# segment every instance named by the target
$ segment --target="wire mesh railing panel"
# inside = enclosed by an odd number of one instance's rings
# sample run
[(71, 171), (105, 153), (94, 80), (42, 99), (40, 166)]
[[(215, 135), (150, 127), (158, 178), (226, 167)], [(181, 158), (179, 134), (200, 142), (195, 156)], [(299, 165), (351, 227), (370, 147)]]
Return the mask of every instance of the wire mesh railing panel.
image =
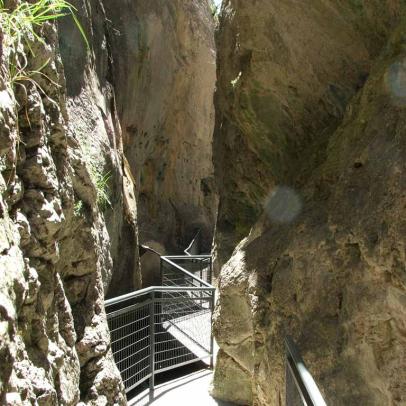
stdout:
[(155, 369), (157, 372), (174, 368), (206, 358), (210, 357), (211, 317), (211, 313), (209, 308), (200, 314), (196, 313), (198, 308), (189, 297), (171, 297), (166, 293), (162, 293), (162, 297), (158, 299), (156, 304), (155, 345)]
[(144, 302), (139, 302), (129, 301), (118, 306), (106, 306), (107, 315), (111, 336), (111, 345), (114, 358), (123, 380), (125, 388), (127, 392), (134, 388), (139, 384), (148, 379), (151, 375), (150, 363), (151, 351), (150, 323), (151, 319), (150, 312), (151, 301), (144, 297)]
[(175, 287), (188, 286), (190, 278), (187, 274), (181, 272), (175, 267), (167, 261), (161, 261), (161, 270), (162, 286), (169, 286)]
[(206, 352), (205, 355), (210, 354), (211, 346), (211, 329), (212, 297), (209, 297), (207, 291), (205, 297), (193, 297), (191, 293), (198, 293), (203, 296), (204, 292), (188, 292), (188, 296), (178, 297), (170, 297), (174, 295), (163, 293), (160, 305), (162, 326), (166, 329), (172, 331), (178, 339), (182, 338), (195, 349), (199, 347), (198, 353)]
[[(211, 298), (212, 291), (203, 290), (210, 284), (205, 280), (200, 278), (203, 263), (200, 259), (208, 260), (205, 258), (200, 258), (198, 263), (195, 258), (187, 257), (183, 257), (187, 259), (182, 262), (182, 257), (171, 258), (169, 259), (161, 259), (161, 274), (163, 286), (174, 287), (188, 287), (203, 288), (200, 290), (177, 293), (169, 292), (165, 294), (165, 298), (184, 299), (183, 306), (188, 305), (198, 311), (204, 309), (209, 309), (209, 305), (210, 301), (207, 301), (207, 298)], [(185, 272), (184, 263), (194, 264), (198, 270), (198, 277), (191, 267), (192, 272)], [(205, 261), (205, 266), (210, 269), (203, 277), (208, 278), (211, 271), (211, 263), (209, 261), (209, 266), (207, 267), (207, 261)], [(187, 301), (189, 298), (189, 304)]]
[(210, 285), (211, 275), (211, 257), (198, 255), (179, 257), (161, 257), (161, 266), (162, 286), (148, 288), (115, 298), (106, 301), (106, 308), (111, 337), (112, 349), (115, 361), (120, 371), (127, 393), (146, 380), (150, 379), (150, 394), (153, 393), (155, 375), (162, 372), (201, 360), (209, 359), (212, 366), (213, 360), (213, 339), (211, 327), (211, 320), (214, 304), (214, 288)]

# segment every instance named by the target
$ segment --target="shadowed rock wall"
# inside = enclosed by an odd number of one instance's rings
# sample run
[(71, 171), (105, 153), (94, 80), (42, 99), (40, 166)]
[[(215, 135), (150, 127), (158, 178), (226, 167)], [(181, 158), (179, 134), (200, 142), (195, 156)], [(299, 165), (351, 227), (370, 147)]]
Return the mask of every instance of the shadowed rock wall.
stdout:
[[(112, 29), (102, 2), (97, 0), (84, 3), (72, 2), (77, 9), (82, 24), (92, 45), (92, 52), (90, 56), (79, 44), (83, 43), (80, 32), (69, 18), (59, 21), (59, 41), (66, 79), (68, 104), (67, 105), (70, 121), (69, 130), (77, 137), (85, 157), (107, 182), (107, 190), (109, 201), (104, 210), (105, 219), (110, 242), (110, 251), (113, 263), (113, 271), (107, 282), (109, 286), (109, 297), (129, 292), (141, 286), (141, 280), (138, 253), (138, 240), (135, 176), (124, 157), (122, 133), (116, 104), (115, 73), (115, 61), (112, 54), (111, 45)], [(99, 179), (99, 183), (103, 183), (103, 179)]]
[(193, 0), (189, 1), (177, 0), (172, 1), (153, 0), (137, 2), (129, 1), (123, 2), (128, 10), (125, 14), (112, 2), (105, 5), (112, 25), (112, 50), (115, 62), (118, 112), (122, 122), (125, 154), (137, 179), (140, 239), (142, 243), (153, 242), (164, 246), (168, 252), (177, 252), (189, 243), (197, 229), (201, 228), (206, 249), (210, 250), (217, 206), (213, 177), (212, 150), (212, 136), (214, 124), (213, 95), (216, 77), (215, 71), (214, 26), (208, 1)]
[(223, 4), (218, 41), (218, 89), (216, 97), (215, 166), (220, 185), (220, 206), (215, 239), (218, 267), (224, 264), (219, 277), (219, 297), (215, 322), (216, 338), (220, 346), (213, 391), (217, 397), (242, 404), (267, 405), (284, 405), (284, 335), (293, 334), (329, 405), (400, 405), (406, 402), (403, 371), (406, 351), (404, 328), (406, 291), (405, 278), (405, 163), (406, 145), (405, 40), (404, 5), (396, 1), (374, 2), (312, 2), (312, 8), (298, 2), (228, 1)]
[(364, 6), (353, 1), (337, 2), (315, 1), (310, 8), (307, 4), (288, 1), (274, 2), (228, 0), (224, 2), (217, 36), (218, 52), (216, 107), (216, 125), (214, 141), (214, 160), (220, 199), (215, 241), (219, 263), (217, 269), (229, 258), (236, 245), (248, 232), (260, 215), (268, 195), (276, 185), (290, 185), (294, 182), (302, 183), (312, 169), (324, 159), (324, 151), (329, 138), (341, 122), (348, 102), (363, 85), (368, 75), (372, 62), (385, 44), (388, 35), (399, 14), (399, 1), (367, 2)]

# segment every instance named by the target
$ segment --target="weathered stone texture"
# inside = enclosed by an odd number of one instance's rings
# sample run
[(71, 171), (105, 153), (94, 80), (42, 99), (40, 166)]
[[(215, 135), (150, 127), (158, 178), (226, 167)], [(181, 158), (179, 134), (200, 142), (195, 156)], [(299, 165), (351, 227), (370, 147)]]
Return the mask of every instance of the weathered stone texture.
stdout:
[[(107, 19), (103, 3), (98, 0), (84, 2), (72, 2), (78, 9), (82, 24), (87, 33), (92, 46), (91, 53), (86, 53), (84, 47), (77, 44), (83, 44), (80, 33), (70, 20), (62, 20), (59, 24), (59, 41), (66, 79), (67, 109), (70, 118), (68, 131), (74, 136), (81, 147), (83, 157), (88, 165), (108, 180), (107, 189), (110, 203), (104, 212), (105, 224), (104, 233), (100, 233), (99, 247), (102, 247), (97, 257), (103, 262), (102, 267), (103, 280), (109, 296), (127, 293), (141, 286), (141, 278), (137, 246), (138, 240), (136, 194), (134, 176), (124, 156), (121, 126), (116, 105), (116, 92), (114, 85), (120, 82), (115, 76), (114, 66), (117, 62), (113, 58), (111, 47), (113, 28), (106, 23)], [(88, 191), (81, 186), (80, 177), (74, 177), (74, 183), (77, 179), (77, 198), (86, 202)], [(111, 256), (102, 252), (108, 243)], [(125, 14), (125, 8), (118, 8)], [(114, 56), (120, 58), (119, 53)]]
[(259, 216), (267, 196), (275, 186), (301, 181), (309, 175), (309, 170), (322, 160), (326, 142), (342, 120), (347, 103), (365, 82), (373, 60), (380, 51), (399, 15), (399, 0), (365, 2), (364, 6), (358, 2), (314, 1), (310, 8), (307, 3), (287, 1), (270, 2), (262, 1), (227, 0), (223, 4), (217, 41), (218, 81), (216, 96), (216, 126), (214, 138), (214, 164), (220, 199), (215, 241), (218, 262), (217, 269), (228, 259), (236, 245), (248, 232)]
[[(121, 378), (112, 358), (109, 335), (104, 308), (104, 291), (111, 279), (113, 266), (110, 249), (111, 233), (107, 232), (106, 221), (97, 198), (97, 186), (90, 167), (84, 140), (78, 131), (89, 122), (77, 114), (76, 105), (84, 110), (84, 97), (67, 99), (64, 73), (58, 45), (58, 33), (54, 24), (46, 23), (38, 32), (44, 39), (44, 44), (37, 41), (25, 50), (29, 71), (42, 66), (42, 74), (33, 75), (32, 80), (21, 80), (11, 88), (6, 57), (2, 54), (0, 88), (0, 120), (1, 124), (0, 183), (1, 298), (1, 339), (0, 344), (2, 377), (0, 403), (7, 405), (75, 405), (79, 404), (96, 405), (126, 404)], [(94, 138), (95, 153), (101, 165), (109, 154), (119, 156), (121, 150), (114, 145), (99, 146), (108, 136), (101, 113), (92, 116), (93, 122), (86, 136)], [(82, 93), (88, 92), (87, 105), (101, 103), (96, 84), (92, 82)], [(117, 160), (112, 165), (116, 171), (113, 181), (122, 196), (122, 163)], [(75, 45), (91, 58), (93, 52), (81, 40)], [(90, 77), (93, 72), (89, 63), (86, 72)], [(117, 208), (125, 203), (113, 201)]]
[(168, 252), (175, 252), (184, 248), (198, 228), (202, 229), (206, 249), (210, 249), (216, 211), (216, 195), (214, 189), (212, 154), (212, 138), (214, 123), (213, 95), (216, 77), (215, 71), (214, 26), (208, 1), (194, 0), (175, 0), (169, 1), (151, 0), (126, 2), (126, 14), (113, 2), (106, 2), (105, 7), (111, 21), (111, 36), (118, 110), (122, 124), (125, 153), (137, 180), (139, 202), (139, 230), (141, 243), (153, 242), (164, 246)]
[[(143, 240), (173, 249), (185, 245), (197, 227), (201, 227), (209, 248), (216, 207), (211, 151), (214, 111), (212, 96), (215, 79), (214, 29), (208, 2), (194, 1), (109, 2), (100, 0), (73, 1), (73, 5), (89, 42), (89, 49), (71, 18), (63, 18), (36, 28), (45, 42), (33, 41), (30, 48), (21, 43), (20, 58), (27, 58), (29, 71), (42, 68), (42, 73), (11, 87), (7, 68), (7, 46), (0, 26), (0, 262), (2, 271), (0, 304), (1, 404), (113, 405), (126, 403), (121, 379), (113, 362), (103, 302), (105, 294), (111, 296), (129, 292), (142, 285), (138, 251), (138, 223), (136, 198), (140, 197)], [(14, 7), (18, 2), (10, 1), (7, 7)]]
[[(219, 280), (220, 295), (216, 312), (215, 331), (221, 350), (214, 383), (214, 394), (223, 399), (238, 400), (240, 404), (284, 405), (284, 335), (291, 334), (297, 342), (329, 405), (403, 405), (406, 401), (404, 367), (406, 360), (406, 340), (404, 330), (406, 290), (405, 221), (406, 157), (405, 29), (403, 4), (399, 2), (316, 2), (307, 8), (300, 2), (226, 1), (223, 7), (219, 37), (219, 82), (215, 139), (216, 169), (224, 186), (220, 191), (220, 208), (216, 240), (220, 264), (227, 260), (231, 250), (237, 248), (222, 269)], [(237, 398), (235, 388), (249, 385)], [(236, 246), (241, 236), (246, 237)]]

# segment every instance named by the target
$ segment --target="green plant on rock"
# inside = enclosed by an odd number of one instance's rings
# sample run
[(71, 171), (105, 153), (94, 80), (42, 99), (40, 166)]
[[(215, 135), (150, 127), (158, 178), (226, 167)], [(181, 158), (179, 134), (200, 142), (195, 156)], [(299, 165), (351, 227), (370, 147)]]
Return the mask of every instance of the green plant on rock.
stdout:
[(218, 12), (218, 6), (213, 3), (211, 3), (210, 6), (212, 16), (215, 17)]
[(84, 205), (82, 200), (78, 200), (75, 202), (74, 209), (74, 214), (76, 217), (80, 217), (83, 213)]
[(0, 0), (0, 25), (1, 29), (6, 36), (6, 40), (5, 45), (10, 47), (16, 54), (21, 43), (25, 43), (33, 54), (30, 44), (31, 39), (35, 39), (44, 44), (44, 40), (37, 34), (35, 29), (42, 26), (46, 22), (58, 19), (62, 17), (70, 15), (73, 19), (81, 34), (87, 46), (89, 46), (85, 33), (75, 13), (76, 8), (68, 2), (64, 0), (39, 0), (34, 3), (22, 2), (13, 10), (5, 8), (4, 0)]
[(215, 3), (214, 0), (211, 0), (210, 3), (211, 14), (215, 21), (218, 22), (219, 15), (220, 11), (220, 6)]
[(88, 163), (88, 167), (90, 176), (93, 183), (96, 189), (97, 195), (97, 205), (101, 211), (105, 211), (107, 208), (112, 206), (110, 199), (109, 182), (111, 176), (111, 172), (104, 173), (99, 170), (94, 163)]
[[(2, 55), (7, 69), (6, 80), (6, 84), (15, 91), (18, 84), (27, 94), (27, 84), (30, 84), (42, 94), (51, 102), (55, 104), (56, 102), (48, 96), (44, 90), (38, 82), (38, 77), (42, 77), (57, 87), (60, 86), (42, 71), (49, 63), (49, 58), (41, 67), (34, 69), (28, 69), (29, 65), (27, 55), (35, 56), (33, 45), (35, 42), (45, 44), (44, 40), (38, 33), (38, 29), (46, 23), (70, 15), (73, 19), (89, 49), (89, 45), (85, 33), (75, 13), (76, 9), (71, 4), (64, 0), (40, 0), (33, 2), (20, 1), (14, 8), (6, 8), (5, 0), (0, 0), (0, 35), (2, 44)], [(15, 103), (15, 113), (18, 117), (18, 103)], [(17, 120), (17, 132), (19, 132)], [(17, 138), (17, 144), (21, 140)], [(26, 48), (29, 52), (24, 52)]]
[(26, 83), (30, 83), (40, 91), (48, 100), (54, 104), (57, 104), (52, 98), (47, 95), (45, 91), (38, 82), (35, 78), (35, 76), (40, 76), (46, 78), (48, 82), (52, 83), (55, 87), (60, 87), (60, 85), (54, 81), (47, 75), (42, 71), (49, 63), (49, 59), (40, 67), (38, 69), (30, 70), (27, 69), (27, 61), (24, 57), (24, 62), (22, 66), (19, 67), (13, 63), (9, 62), (9, 82), (13, 89), (18, 85), (24, 88), (26, 94), (27, 92)]
[(36, 75), (40, 75), (56, 85), (42, 70), (48, 65), (49, 60), (38, 69), (28, 70), (28, 61), (26, 56), (23, 51), (24, 45), (26, 46), (32, 56), (35, 56), (32, 46), (33, 42), (37, 41), (41, 43), (45, 43), (43, 38), (37, 33), (37, 29), (47, 22), (55, 20), (70, 15), (73, 19), (83, 38), (88, 48), (90, 47), (84, 31), (75, 13), (76, 9), (71, 4), (64, 0), (39, 0), (34, 3), (22, 2), (13, 9), (9, 9), (5, 7), (4, 0), (0, 0), (0, 29), (3, 35), (3, 46), (5, 53), (9, 76), (8, 80), (11, 86), (25, 82), (29, 82), (45, 94), (38, 82), (34, 79)]

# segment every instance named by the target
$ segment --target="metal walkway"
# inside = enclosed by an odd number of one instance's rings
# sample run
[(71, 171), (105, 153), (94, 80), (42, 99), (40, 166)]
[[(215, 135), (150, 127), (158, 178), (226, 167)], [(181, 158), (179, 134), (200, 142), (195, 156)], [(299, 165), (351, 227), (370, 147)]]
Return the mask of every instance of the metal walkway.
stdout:
[[(201, 361), (213, 368), (214, 344), (212, 329), (212, 317), (214, 308), (215, 288), (211, 285), (212, 277), (212, 259), (210, 255), (196, 255), (198, 235), (181, 256), (160, 256), (161, 286), (154, 286), (111, 299), (107, 300), (105, 304), (111, 336), (111, 342), (114, 358), (123, 380), (127, 393), (149, 382), (149, 404), (154, 400), (155, 379), (156, 375), (176, 368)], [(285, 405), (290, 406), (327, 406), (316, 384), (308, 370), (293, 339), (289, 336), (285, 338), (286, 360), (286, 392)]]
[(189, 406), (193, 403), (193, 406), (237, 406), (236, 404), (215, 399), (210, 394), (210, 388), (213, 377), (213, 372), (205, 369), (191, 372), (156, 386), (154, 401), (150, 403), (147, 390), (140, 393), (129, 401), (128, 406)]
[(190, 255), (196, 248), (196, 238), (181, 256), (160, 256), (160, 265), (162, 285), (147, 288), (105, 301), (107, 317), (111, 335), (111, 344), (115, 361), (124, 382), (126, 394), (149, 380), (150, 400), (154, 398), (155, 376), (160, 373), (189, 364), (202, 361), (213, 367), (213, 339), (211, 322), (214, 306), (215, 288), (211, 285), (212, 271), (212, 259), (210, 255)]

